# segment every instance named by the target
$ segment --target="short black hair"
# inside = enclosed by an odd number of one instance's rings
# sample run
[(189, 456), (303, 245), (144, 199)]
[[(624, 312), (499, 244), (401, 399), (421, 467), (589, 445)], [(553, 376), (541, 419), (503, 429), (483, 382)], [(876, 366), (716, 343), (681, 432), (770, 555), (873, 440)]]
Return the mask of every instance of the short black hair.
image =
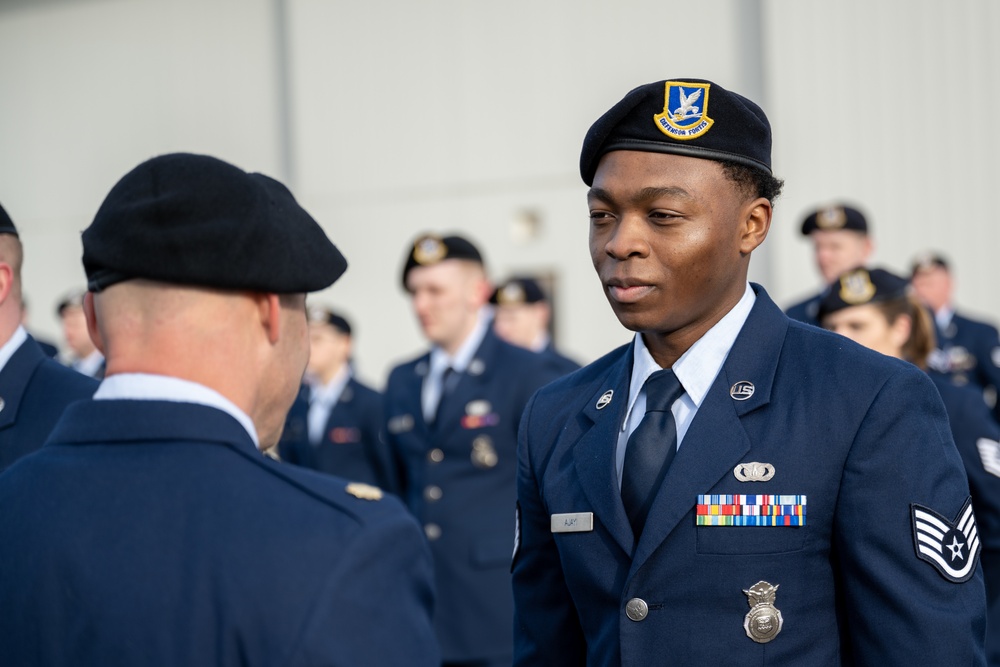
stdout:
[(726, 177), (738, 185), (747, 195), (755, 198), (762, 197), (773, 203), (780, 195), (785, 182), (760, 169), (756, 169), (743, 164), (731, 161), (720, 161)]

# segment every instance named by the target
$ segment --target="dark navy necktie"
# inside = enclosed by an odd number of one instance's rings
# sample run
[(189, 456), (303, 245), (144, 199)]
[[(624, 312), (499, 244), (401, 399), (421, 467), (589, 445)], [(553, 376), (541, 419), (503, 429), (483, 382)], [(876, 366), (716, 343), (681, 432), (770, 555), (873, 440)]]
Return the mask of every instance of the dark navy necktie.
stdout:
[(623, 503), (637, 542), (642, 531), (651, 504), (667, 470), (676, 453), (677, 443), (676, 425), (670, 407), (685, 391), (671, 369), (654, 372), (643, 385), (646, 395), (646, 411), (643, 418), (627, 442), (623, 466), (621, 493)]
[(445, 368), (442, 374), (440, 386), (440, 390), (438, 403), (435, 409), (434, 418), (434, 423), (436, 424), (441, 414), (443, 405), (447, 396), (453, 391), (459, 380), (459, 373), (449, 366)]

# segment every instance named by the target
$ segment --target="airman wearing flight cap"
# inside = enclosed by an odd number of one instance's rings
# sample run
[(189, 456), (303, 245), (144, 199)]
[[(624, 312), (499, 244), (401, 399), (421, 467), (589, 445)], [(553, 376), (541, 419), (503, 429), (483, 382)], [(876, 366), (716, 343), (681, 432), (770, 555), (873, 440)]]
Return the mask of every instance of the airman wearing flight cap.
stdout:
[(383, 432), (384, 425), (382, 395), (356, 378), (351, 362), (353, 339), (351, 325), (345, 317), (327, 307), (311, 306), (308, 310), (309, 320), (310, 354), (304, 383), (288, 415), (279, 446), (280, 460), (382, 488), (388, 491), (395, 491), (394, 466)]
[(480, 252), (472, 242), (462, 236), (425, 234), (417, 238), (409, 250), (402, 273), (402, 283), (411, 297), (414, 313), (432, 350), (392, 369), (385, 392), (388, 438), (401, 472), (401, 494), (423, 526), (434, 556), (437, 592), (434, 623), (442, 646), (444, 665), (511, 665), (511, 629), (512, 603), (510, 585), (511, 514), (515, 499), (516, 441), (519, 418), (532, 392), (558, 375), (553, 368), (538, 362), (538, 355), (501, 341), (493, 331), (486, 306), (491, 290)]
[(66, 406), (75, 401), (89, 398), (98, 387), (95, 381), (72, 371), (49, 358), (22, 325), (22, 282), (23, 246), (15, 225), (4, 209), (0, 206), (0, 472), (16, 460), (40, 448)]
[(956, 312), (953, 300), (954, 285), (950, 265), (940, 254), (924, 253), (914, 259), (911, 269), (912, 282), (917, 295), (933, 314), (937, 345), (928, 362), (931, 373), (945, 378), (955, 386), (970, 386), (982, 394), (995, 419), (1000, 423), (1000, 401), (997, 396), (1000, 389), (1000, 336), (996, 327), (991, 323), (978, 320)]
[[(822, 277), (824, 285), (828, 285), (844, 272), (864, 265), (872, 254), (874, 248), (866, 218), (860, 210), (845, 204), (833, 204), (818, 209), (806, 216), (802, 223), (801, 233), (810, 239), (813, 247), (816, 266)], [(822, 291), (788, 308), (785, 313), (792, 319), (818, 326), (819, 322), (817, 314), (819, 302), (823, 295)]]
[(438, 665), (440, 660), (430, 621), (432, 594), (429, 554), (418, 526), (397, 501), (372, 487), (278, 463), (260, 453), (277, 442), (287, 411), (297, 392), (309, 352), (304, 293), (328, 287), (345, 271), (346, 261), (320, 227), (278, 181), (207, 156), (171, 153), (141, 163), (114, 186), (83, 235), (83, 262), (90, 290), (84, 303), (90, 333), (107, 358), (107, 375), (92, 400), (71, 405), (43, 449), (12, 466), (0, 479), (0, 563), (0, 665)]
[(939, 397), (929, 378), (913, 365), (849, 344), (842, 337), (788, 319), (760, 286), (747, 283), (749, 256), (765, 239), (782, 182), (771, 174), (769, 122), (757, 104), (708, 80), (676, 78), (637, 87), (593, 124), (584, 141), (580, 172), (589, 189), (591, 256), (610, 306), (622, 324), (637, 333), (632, 342), (538, 391), (524, 412), (519, 439), (518, 522), (513, 568), (515, 603), (515, 665), (703, 665), (982, 664), (985, 611), (980, 552), (966, 477)]
[[(883, 269), (862, 267), (842, 274), (821, 300), (819, 313), (822, 326), (879, 352), (909, 361), (925, 371), (935, 345), (934, 324), (930, 314), (913, 293), (909, 280)], [(995, 422), (984, 404), (980, 393), (967, 386), (954, 386), (945, 375), (931, 372), (931, 377), (944, 402), (953, 436), (967, 474), (981, 549), (981, 559), (986, 587), (989, 625), (986, 638), (987, 665), (1000, 665), (1000, 425)]]
[(490, 298), (490, 303), (494, 305), (494, 331), (504, 340), (510, 343), (538, 353), (562, 375), (572, 372), (580, 367), (575, 361), (563, 355), (556, 349), (549, 332), (552, 313), (549, 300), (536, 279), (528, 276), (516, 276), (508, 279), (497, 286)]

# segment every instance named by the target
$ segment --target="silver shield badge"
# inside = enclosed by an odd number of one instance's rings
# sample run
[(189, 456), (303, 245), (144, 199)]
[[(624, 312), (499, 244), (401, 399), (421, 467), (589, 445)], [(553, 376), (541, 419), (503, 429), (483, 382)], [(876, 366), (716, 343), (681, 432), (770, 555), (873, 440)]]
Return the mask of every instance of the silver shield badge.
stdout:
[(748, 637), (757, 643), (767, 643), (771, 641), (780, 633), (783, 623), (781, 612), (774, 605), (778, 585), (772, 585), (764, 581), (760, 581), (744, 592), (747, 596), (751, 609), (746, 615), (744, 621), (744, 628)]

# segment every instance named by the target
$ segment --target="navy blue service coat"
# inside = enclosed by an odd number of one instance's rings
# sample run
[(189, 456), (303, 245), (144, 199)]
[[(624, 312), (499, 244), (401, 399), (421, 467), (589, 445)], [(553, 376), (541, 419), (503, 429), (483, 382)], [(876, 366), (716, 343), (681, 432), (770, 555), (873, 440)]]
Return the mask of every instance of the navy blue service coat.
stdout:
[(100, 400), (77, 403), (68, 409), (46, 445), (0, 475), (0, 664), (9, 667), (80, 665), (208, 666), (379, 665), (439, 665), (440, 658), (431, 624), (432, 590), (430, 556), (418, 526), (393, 496), (368, 501), (346, 492), (347, 481), (276, 462), (260, 454), (244, 429), (230, 415), (208, 406), (156, 401)]
[(1000, 342), (997, 328), (987, 323), (967, 318), (955, 313), (948, 327), (943, 330), (935, 324), (938, 349), (930, 356), (929, 364), (932, 373), (946, 377), (957, 386), (971, 386), (992, 394), (994, 419), (1000, 422)]
[(17, 459), (41, 447), (67, 405), (75, 401), (91, 398), (99, 384), (96, 380), (71, 370), (46, 356), (36, 342), (29, 336), (10, 358), (0, 373), (0, 472), (8, 467)]
[[(967, 515), (968, 485), (940, 398), (926, 375), (912, 365), (874, 353), (832, 333), (788, 320), (757, 285), (757, 300), (717, 378), (691, 424), (657, 494), (637, 545), (622, 505), (615, 470), (615, 447), (625, 412), (633, 356), (630, 344), (541, 390), (528, 406), (521, 426), (518, 481), (520, 545), (514, 561), (515, 665), (789, 665), (982, 665), (986, 604), (981, 567), (970, 566), (966, 583), (954, 583), (917, 554), (912, 517), (915, 503), (952, 520)], [(807, 505), (805, 526), (696, 525), (698, 494), (790, 495)], [(768, 643), (757, 643), (747, 635), (752, 589), (759, 581), (775, 587), (773, 605), (784, 623)], [(562, 513), (579, 517), (575, 532), (553, 532), (552, 516)], [(741, 481), (751, 463), (774, 476)], [(967, 547), (959, 547), (955, 567), (977, 562)], [(585, 530), (587, 513), (592, 513), (592, 530)], [(610, 404), (599, 400), (613, 389)]]
[(403, 498), (425, 529), (435, 560), (437, 595), (435, 622), (445, 661), (501, 660), (510, 663), (512, 603), (509, 568), (513, 544), (517, 427), (523, 410), (534, 390), (558, 376), (548, 364), (540, 364), (537, 354), (503, 342), (489, 329), (466, 372), (462, 374), (455, 388), (444, 397), (433, 426), (424, 421), (421, 405), (422, 384), (429, 365), (429, 354), (393, 369), (385, 392), (388, 438), (393, 451), (400, 461)]
[(279, 448), (279, 455), (283, 461), (376, 486), (395, 493), (394, 466), (383, 432), (384, 424), (382, 395), (351, 377), (330, 413), (324, 429), (322, 441), (316, 446), (310, 442), (308, 432), (308, 418), (310, 387), (304, 384), (287, 417)]
[(580, 368), (580, 365), (572, 359), (561, 354), (554, 346), (551, 342), (538, 353), (546, 360), (546, 363), (550, 364), (559, 376), (568, 374)]
[(786, 309), (786, 315), (791, 319), (818, 327), (821, 326), (818, 317), (819, 307), (822, 295), (821, 292), (803, 301), (793, 305)]

